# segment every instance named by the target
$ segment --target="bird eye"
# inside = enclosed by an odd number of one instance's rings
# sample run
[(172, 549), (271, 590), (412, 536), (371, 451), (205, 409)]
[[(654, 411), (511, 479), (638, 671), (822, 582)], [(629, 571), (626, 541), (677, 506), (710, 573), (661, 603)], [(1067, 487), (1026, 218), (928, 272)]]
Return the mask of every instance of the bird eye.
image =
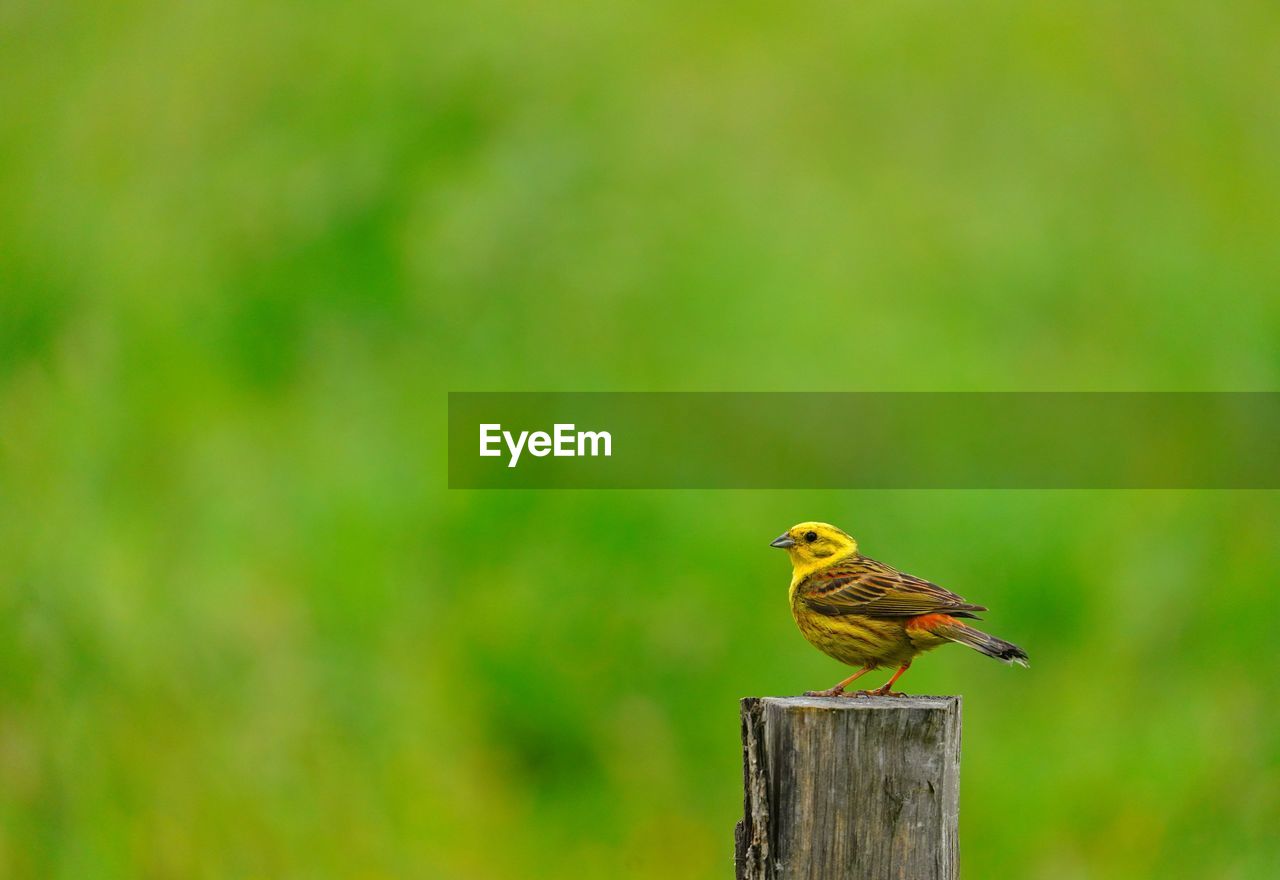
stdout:
[(813, 531), (807, 531), (804, 536), (804, 540), (808, 543), (812, 543), (816, 541), (818, 537), (817, 533)]

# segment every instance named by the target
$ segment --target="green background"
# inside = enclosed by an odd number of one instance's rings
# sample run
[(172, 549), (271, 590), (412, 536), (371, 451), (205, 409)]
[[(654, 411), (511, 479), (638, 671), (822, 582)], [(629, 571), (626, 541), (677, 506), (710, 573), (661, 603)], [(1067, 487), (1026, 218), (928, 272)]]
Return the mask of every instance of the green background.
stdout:
[(989, 628), (1031, 652), (1029, 672), (950, 647), (927, 657), (903, 680), (910, 690), (966, 695), (961, 862), (972, 878), (1271, 878), (1280, 872), (1279, 497), (1269, 492), (450, 492), (445, 489), (446, 390), (1270, 390), (1280, 387), (1280, 118), (1276, 4), (1114, 3), (633, 4), (17, 3), (0, 9), (0, 413), (0, 876), (19, 878), (703, 878), (727, 876), (741, 797), (736, 698), (830, 686), (842, 670), (802, 642), (786, 612), (787, 563), (765, 543), (798, 519), (828, 519), (858, 536), (867, 552), (990, 606)]

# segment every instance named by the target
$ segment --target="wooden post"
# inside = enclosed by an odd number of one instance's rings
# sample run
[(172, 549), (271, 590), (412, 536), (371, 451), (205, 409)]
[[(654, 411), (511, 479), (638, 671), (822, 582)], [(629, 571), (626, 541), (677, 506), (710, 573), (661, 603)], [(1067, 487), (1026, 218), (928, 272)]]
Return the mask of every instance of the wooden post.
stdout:
[(746, 698), (741, 701), (744, 778), (744, 817), (736, 829), (736, 877), (740, 880), (955, 880), (958, 875), (958, 811), (961, 710), (960, 697)]

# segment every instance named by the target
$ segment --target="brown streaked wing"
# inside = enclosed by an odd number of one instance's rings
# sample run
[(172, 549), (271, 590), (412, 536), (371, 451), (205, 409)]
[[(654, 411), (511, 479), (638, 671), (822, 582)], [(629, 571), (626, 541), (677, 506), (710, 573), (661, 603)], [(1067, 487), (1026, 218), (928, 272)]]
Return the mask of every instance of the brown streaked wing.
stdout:
[(953, 616), (975, 618), (974, 612), (987, 611), (985, 607), (966, 602), (964, 598), (931, 582), (899, 571), (885, 564), (864, 556), (858, 555), (809, 576), (798, 586), (802, 601), (815, 611), (827, 616), (860, 615), (885, 618), (908, 617), (932, 613), (945, 613)]

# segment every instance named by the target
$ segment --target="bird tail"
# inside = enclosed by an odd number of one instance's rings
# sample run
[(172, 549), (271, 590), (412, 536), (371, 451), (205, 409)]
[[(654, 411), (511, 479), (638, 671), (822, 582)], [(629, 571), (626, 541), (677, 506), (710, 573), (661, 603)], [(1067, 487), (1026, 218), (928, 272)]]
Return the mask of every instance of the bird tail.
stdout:
[(1016, 663), (1024, 667), (1029, 667), (1028, 656), (1024, 650), (1011, 643), (988, 634), (968, 625), (954, 621), (933, 627), (931, 631), (942, 638), (968, 646), (985, 655), (1009, 664)]

